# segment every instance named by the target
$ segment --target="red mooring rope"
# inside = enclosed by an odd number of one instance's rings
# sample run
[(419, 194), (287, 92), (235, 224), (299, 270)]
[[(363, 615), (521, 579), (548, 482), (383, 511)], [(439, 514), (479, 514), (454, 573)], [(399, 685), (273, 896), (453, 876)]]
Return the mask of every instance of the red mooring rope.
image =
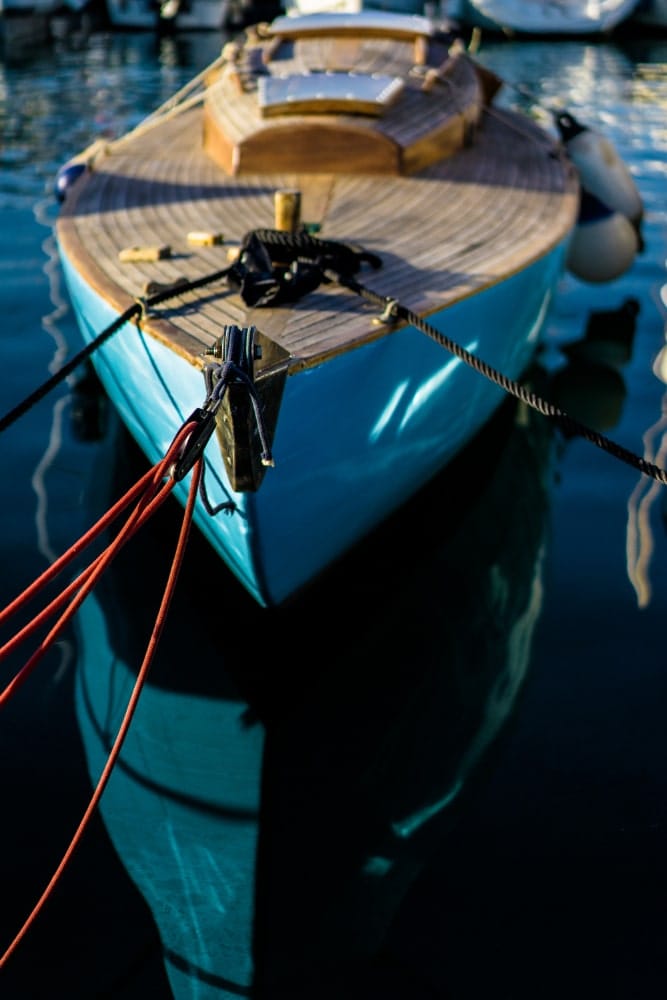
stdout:
[[(114, 541), (84, 569), (72, 583), (25, 627), (0, 649), (0, 661), (22, 641), (29, 636), (52, 614), (59, 610), (73, 593), (77, 593), (38, 648), (0, 695), (0, 706), (5, 704), (31, 672), (122, 547), (155, 512), (171, 492), (176, 482), (169, 472), (196, 424), (188, 423), (179, 432), (172, 443), (166, 456), (143, 476), (91, 529), (8, 606), (0, 612), (0, 625), (21, 608), (66, 566), (138, 497), (138, 503)], [(88, 806), (60, 863), (33, 909), (0, 959), (1, 970), (18, 947), (48, 900), (82, 838), (102, 795), (117, 760), (137, 705), (138, 700), (166, 622), (166, 618), (182, 563), (193, 517), (194, 506), (203, 470), (203, 461), (201, 456), (194, 466), (188, 498), (172, 563), (160, 605), (142, 664), (138, 674), (121, 724)]]

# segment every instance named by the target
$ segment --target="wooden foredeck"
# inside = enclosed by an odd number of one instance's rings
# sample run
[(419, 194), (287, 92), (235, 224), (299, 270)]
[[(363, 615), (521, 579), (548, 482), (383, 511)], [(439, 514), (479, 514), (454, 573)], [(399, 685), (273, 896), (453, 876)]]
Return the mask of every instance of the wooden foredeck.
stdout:
[[(227, 266), (230, 252), (250, 230), (274, 226), (274, 193), (282, 188), (301, 191), (303, 222), (319, 225), (321, 238), (353, 243), (381, 256), (383, 268), (358, 274), (358, 278), (379, 294), (393, 297), (425, 316), (506, 277), (547, 252), (573, 227), (578, 205), (578, 185), (574, 171), (551, 138), (524, 117), (490, 107), (482, 108), (472, 142), (436, 163), (406, 175), (383, 172), (333, 173), (268, 169), (231, 175), (203, 149), (204, 120), (225, 115), (225, 127), (243, 133), (245, 95), (228, 115), (219, 89), (205, 109), (197, 105), (176, 115), (165, 115), (160, 124), (98, 151), (91, 170), (73, 188), (59, 214), (58, 235), (63, 250), (92, 285), (121, 312), (143, 293), (147, 282), (169, 283), (181, 277), (196, 280)], [(325, 284), (292, 307), (249, 310), (224, 281), (174, 298), (141, 325), (199, 366), (202, 352), (213, 344), (224, 324), (254, 325), (291, 354), (291, 368), (310, 366), (362, 342), (384, 335), (387, 329), (372, 322), (376, 312), (353, 293)], [(122, 248), (170, 246), (172, 255), (155, 261), (121, 262)], [(313, 129), (313, 116), (305, 114), (278, 121), (286, 144), (299, 129)], [(225, 243), (213, 246), (192, 246), (187, 237), (192, 231), (221, 232)], [(410, 113), (390, 126), (409, 144)], [(436, 81), (440, 102), (453, 90), (455, 115), (458, 88)]]

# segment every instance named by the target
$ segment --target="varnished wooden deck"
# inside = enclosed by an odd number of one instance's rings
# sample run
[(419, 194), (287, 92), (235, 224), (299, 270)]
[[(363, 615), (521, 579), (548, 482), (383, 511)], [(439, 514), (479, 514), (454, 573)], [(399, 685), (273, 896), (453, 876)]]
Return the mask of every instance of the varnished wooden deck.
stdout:
[[(382, 295), (393, 296), (413, 310), (427, 316), (519, 270), (561, 241), (577, 217), (578, 185), (572, 168), (549, 138), (526, 118), (492, 108), (483, 109), (472, 145), (408, 177), (383, 173), (259, 172), (231, 176), (203, 150), (204, 110), (198, 105), (97, 154), (92, 170), (73, 189), (59, 213), (58, 238), (64, 251), (88, 281), (121, 312), (152, 282), (199, 279), (228, 265), (228, 253), (250, 230), (274, 226), (274, 192), (287, 187), (301, 190), (303, 222), (320, 224), (320, 237), (357, 244), (381, 256), (384, 264), (379, 271), (360, 272), (358, 279)], [(290, 353), (292, 369), (312, 365), (357, 344), (384, 335), (385, 329), (372, 323), (375, 311), (353, 294), (328, 284), (290, 308), (246, 310), (241, 299), (223, 282), (177, 296), (141, 325), (198, 365), (203, 351), (215, 341), (223, 324), (254, 325)], [(171, 246), (171, 257), (151, 262), (121, 263), (118, 251), (129, 246)], [(188, 232), (221, 231), (224, 245), (203, 247), (188, 244)], [(295, 116), (283, 124), (284, 142), (290, 143), (290, 128), (313, 124)], [(237, 131), (243, 131), (243, 100), (230, 116)], [(212, 98), (206, 115), (226, 113)], [(393, 126), (399, 131), (408, 129), (409, 116)]]

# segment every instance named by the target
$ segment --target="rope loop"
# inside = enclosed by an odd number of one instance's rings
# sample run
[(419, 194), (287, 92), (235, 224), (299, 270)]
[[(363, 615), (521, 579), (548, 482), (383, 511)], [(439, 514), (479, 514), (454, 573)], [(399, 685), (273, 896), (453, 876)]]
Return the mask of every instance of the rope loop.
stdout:
[(207, 391), (207, 405), (214, 408), (213, 413), (217, 410), (230, 384), (242, 385), (248, 393), (253, 409), (257, 431), (260, 439), (262, 450), (260, 458), (263, 465), (271, 467), (275, 465), (269, 444), (260, 401), (256, 388), (251, 378), (241, 368), (228, 360), (218, 364), (211, 363), (205, 366), (204, 373)]

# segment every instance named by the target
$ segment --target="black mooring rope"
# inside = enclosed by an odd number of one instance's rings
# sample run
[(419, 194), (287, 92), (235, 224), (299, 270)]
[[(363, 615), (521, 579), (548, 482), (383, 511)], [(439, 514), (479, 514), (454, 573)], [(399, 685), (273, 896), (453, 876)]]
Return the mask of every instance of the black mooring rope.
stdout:
[(467, 364), (514, 396), (542, 414), (554, 420), (567, 433), (580, 436), (662, 484), (667, 484), (667, 471), (634, 453), (600, 433), (581, 423), (553, 404), (536, 395), (533, 391), (500, 373), (429, 324), (416, 314), (391, 297), (381, 296), (349, 277), (329, 270), (325, 276), (354, 292), (382, 309), (387, 319), (402, 319), (414, 326)]
[(230, 269), (229, 267), (202, 278), (189, 281), (183, 281), (135, 302), (51, 377), (20, 403), (0, 419), (0, 434), (49, 393), (54, 388), (63, 381), (97, 350), (101, 345), (123, 326), (137, 316), (143, 315), (146, 310), (186, 291), (190, 291), (226, 277)]
[(85, 360), (105, 341), (136, 314), (142, 313), (142, 307), (139, 303), (135, 303), (120, 316), (107, 328), (49, 379), (4, 416), (0, 420), (0, 432), (2, 432), (44, 397), (78, 367)]

